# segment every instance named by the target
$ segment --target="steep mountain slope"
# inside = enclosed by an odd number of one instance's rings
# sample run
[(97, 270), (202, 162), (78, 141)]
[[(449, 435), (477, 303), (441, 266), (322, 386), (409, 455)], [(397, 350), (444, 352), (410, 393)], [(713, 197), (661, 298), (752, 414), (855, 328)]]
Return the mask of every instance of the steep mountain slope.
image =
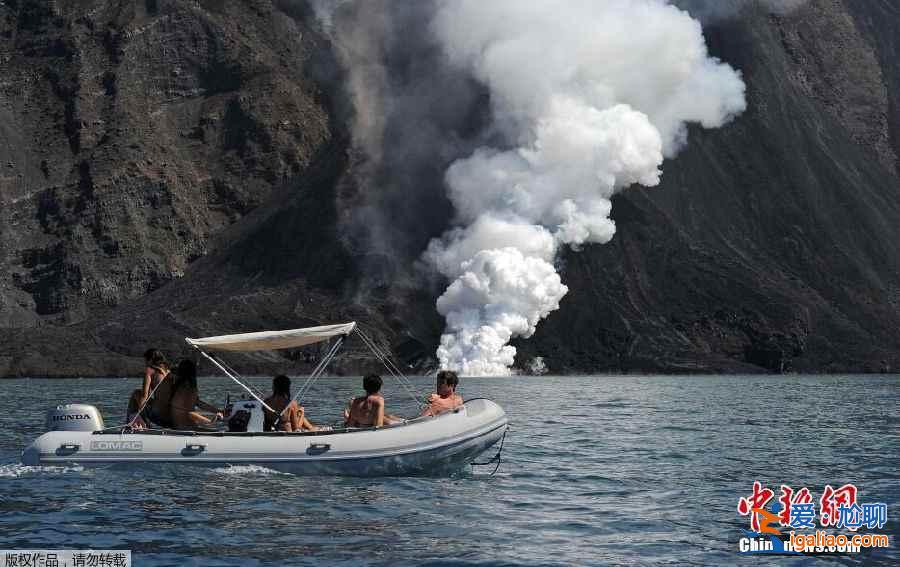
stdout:
[(839, 0), (808, 3), (801, 11), (779, 18), (758, 10), (745, 13), (740, 20), (720, 23), (706, 31), (713, 52), (743, 71), (748, 88), (749, 111), (723, 130), (693, 132), (688, 150), (666, 166), (663, 184), (658, 189), (627, 192), (614, 203), (613, 214), (619, 228), (613, 243), (566, 256), (566, 281), (578, 282), (564, 304), (539, 330), (537, 337), (520, 345), (526, 352), (545, 355), (564, 368), (597, 367), (626, 370), (742, 369), (839, 371), (896, 369), (900, 352), (900, 239), (900, 186), (896, 176), (898, 148), (895, 50), (898, 12), (887, 3), (853, 3), (855, 10), (881, 25), (882, 36), (866, 34)]
[[(265, 221), (294, 224), (297, 219), (270, 212), (299, 198), (316, 204), (303, 215), (315, 214), (319, 200), (332, 201), (317, 183), (339, 169), (346, 143), (339, 126), (333, 126), (321, 89), (309, 76), (315, 72), (322, 37), (304, 26), (304, 14), (287, 5), (282, 10), (268, 2), (106, 2), (55, 3), (23, 1), (0, 4), (3, 88), (0, 196), (0, 238), (4, 276), (0, 281), (0, 322), (6, 346), (0, 354), (0, 373), (116, 373), (134, 363), (130, 358), (151, 340), (172, 341), (170, 322), (163, 314), (179, 309), (175, 298), (208, 289), (209, 279), (220, 285), (229, 275), (212, 270), (208, 280), (196, 260), (214, 252), (219, 235), (245, 272), (229, 276), (234, 282), (244, 279), (253, 250), (242, 248), (243, 233)], [(332, 242), (313, 251), (320, 256), (338, 248), (332, 213), (305, 219), (306, 240)], [(302, 258), (306, 250), (282, 233), (265, 250), (271, 263), (279, 264)], [(142, 300), (163, 289), (160, 299), (166, 308), (144, 310)], [(177, 284), (190, 271), (187, 287)]]
[[(429, 366), (441, 328), (432, 303), (441, 286), (368, 281), (378, 262), (345, 235), (347, 208), (366, 187), (355, 181), (345, 80), (333, 49), (302, 2), (206, 0), (197, 2), (84, 0), (70, 3), (8, 0), (0, 5), (0, 363), (0, 374), (119, 374), (135, 370), (142, 349), (155, 344), (174, 354), (183, 352), (181, 336), (357, 318), (367, 323), (413, 365)], [(705, 29), (712, 52), (744, 73), (750, 110), (721, 131), (692, 131), (688, 148), (666, 165), (661, 188), (628, 190), (613, 202), (618, 233), (611, 243), (565, 254), (562, 276), (571, 291), (532, 339), (518, 342), (520, 364), (542, 355), (552, 371), (877, 371), (900, 367), (900, 183), (896, 173), (900, 166), (900, 11), (889, 1), (822, 0), (781, 16), (751, 7), (735, 19), (713, 23)], [(448, 205), (442, 203), (420, 219), (419, 235), (440, 234)], [(246, 369), (269, 370), (283, 359), (261, 356), (240, 361)], [(362, 352), (352, 352), (342, 369), (352, 372), (367, 363)], [(485, 107), (477, 96), (465, 104)]]

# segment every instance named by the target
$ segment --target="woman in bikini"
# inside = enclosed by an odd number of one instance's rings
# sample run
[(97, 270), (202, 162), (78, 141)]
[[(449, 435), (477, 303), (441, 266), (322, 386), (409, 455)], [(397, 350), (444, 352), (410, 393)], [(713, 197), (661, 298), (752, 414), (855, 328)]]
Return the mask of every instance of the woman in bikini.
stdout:
[[(138, 428), (145, 428), (147, 424), (144, 418), (148, 416), (151, 421), (156, 421), (147, 409), (149, 399), (151, 395), (166, 378), (169, 373), (169, 366), (163, 353), (156, 349), (149, 349), (144, 353), (145, 367), (143, 379), (141, 388), (133, 390), (129, 400), (127, 410), (127, 422)], [(141, 417), (136, 415), (142, 408), (146, 409)]]
[(265, 408), (264, 431), (271, 431), (275, 429), (275, 424), (278, 423), (278, 431), (297, 432), (304, 430), (313, 431), (319, 429), (305, 418), (303, 407), (298, 405), (296, 401), (292, 399), (290, 391), (291, 385), (290, 379), (284, 375), (278, 375), (273, 380), (273, 394), (264, 401), (277, 413), (271, 412)]
[(187, 430), (201, 428), (210, 425), (213, 421), (194, 410), (199, 408), (215, 414), (217, 419), (222, 419), (222, 411), (211, 404), (200, 400), (196, 375), (196, 364), (190, 360), (181, 360), (176, 371), (177, 377), (170, 403), (172, 423), (175, 428)]

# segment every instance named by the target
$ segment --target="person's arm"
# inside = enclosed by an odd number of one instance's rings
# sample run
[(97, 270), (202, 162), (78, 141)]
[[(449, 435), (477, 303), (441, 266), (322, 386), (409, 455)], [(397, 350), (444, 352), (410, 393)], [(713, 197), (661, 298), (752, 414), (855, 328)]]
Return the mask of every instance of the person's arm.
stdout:
[(223, 412), (215, 406), (204, 401), (198, 399), (196, 403), (196, 407), (215, 414), (222, 414)]
[(137, 413), (140, 407), (141, 389), (137, 389), (132, 392), (127, 405), (127, 413), (130, 415)]
[(207, 425), (213, 422), (206, 417), (196, 412), (191, 411), (187, 414), (190, 421), (195, 425)]
[(148, 366), (149, 367), (145, 367), (145, 373), (143, 379), (141, 393), (141, 397), (139, 401), (139, 407), (145, 404), (150, 394), (150, 389), (152, 374), (156, 371)]
[(296, 403), (296, 401), (291, 401), (292, 409), (290, 419), (292, 428), (291, 431), (298, 432), (302, 430), (302, 425), (304, 417), (304, 408)]
[(305, 429), (311, 431), (316, 431), (318, 430), (317, 426), (316, 426), (309, 421), (305, 416), (303, 416), (300, 423), (303, 429)]
[(427, 405), (421, 412), (420, 416), (433, 416), (434, 412), (432, 404), (438, 397), (436, 393), (431, 393), (426, 400)]
[(372, 424), (376, 427), (382, 427), (384, 424), (384, 414), (385, 406), (383, 398), (379, 398), (375, 403), (376, 404), (375, 411), (375, 417)]
[(345, 427), (349, 426), (351, 418), (354, 399), (351, 398), (348, 402), (347, 407), (343, 410), (344, 423)]

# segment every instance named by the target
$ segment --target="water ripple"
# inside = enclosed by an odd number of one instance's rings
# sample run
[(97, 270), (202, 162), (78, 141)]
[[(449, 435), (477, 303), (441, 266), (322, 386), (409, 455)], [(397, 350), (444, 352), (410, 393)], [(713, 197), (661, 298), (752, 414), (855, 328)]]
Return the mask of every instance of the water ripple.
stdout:
[[(252, 465), (196, 468), (173, 465), (86, 467), (26, 467), (18, 463), (23, 445), (43, 431), (44, 409), (58, 403), (78, 402), (98, 404), (109, 424), (121, 418), (125, 397), (138, 380), (12, 380), (0, 382), (0, 415), (18, 415), (20, 428), (0, 428), (0, 544), (6, 548), (65, 547), (130, 548), (141, 565), (419, 565), (493, 565), (715, 564), (739, 561), (735, 546), (747, 521), (736, 514), (737, 497), (748, 494), (755, 479), (774, 487), (782, 483), (820, 491), (825, 484), (857, 483), (862, 501), (883, 501), (894, 511), (900, 499), (898, 416), (900, 378), (896, 376), (617, 377), (465, 379), (462, 387), (465, 397), (490, 397), (504, 405), (513, 423), (500, 471), (493, 478), (476, 469), (447, 477), (367, 479), (299, 477)], [(311, 418), (326, 423), (339, 419), (340, 403), (358, 389), (357, 380), (321, 380), (304, 403)], [(900, 559), (894, 548), (855, 557), (826, 557), (775, 560), (777, 564), (896, 564)], [(218, 401), (231, 386), (222, 379), (202, 379), (205, 398)], [(397, 387), (388, 382), (388, 406), (397, 413), (414, 411)], [(423, 392), (429, 380), (414, 379)], [(265, 389), (267, 378), (255, 382)]]

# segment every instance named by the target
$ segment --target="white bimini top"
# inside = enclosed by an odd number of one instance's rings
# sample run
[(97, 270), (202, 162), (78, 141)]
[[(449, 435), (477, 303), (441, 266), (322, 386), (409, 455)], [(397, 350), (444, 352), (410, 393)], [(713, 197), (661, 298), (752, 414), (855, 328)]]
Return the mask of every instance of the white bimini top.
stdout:
[(336, 336), (347, 335), (356, 328), (356, 322), (340, 324), (276, 331), (266, 331), (226, 335), (193, 339), (189, 338), (184, 339), (191, 345), (202, 350), (212, 350), (242, 352), (275, 350), (300, 347), (324, 341)]

